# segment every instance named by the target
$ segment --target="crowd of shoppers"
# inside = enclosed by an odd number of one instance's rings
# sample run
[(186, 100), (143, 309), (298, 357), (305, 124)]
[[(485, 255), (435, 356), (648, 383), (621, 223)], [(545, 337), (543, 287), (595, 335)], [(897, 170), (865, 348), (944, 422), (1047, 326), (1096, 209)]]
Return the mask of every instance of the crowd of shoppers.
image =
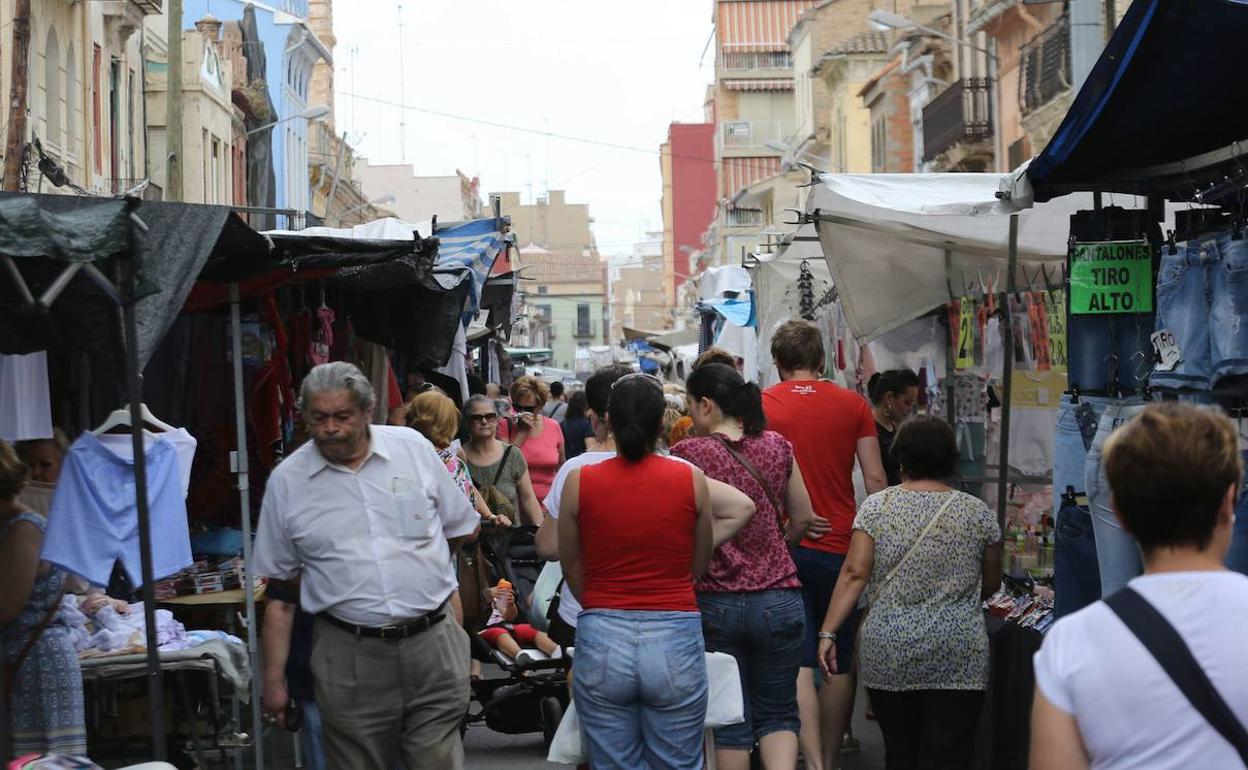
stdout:
[[(679, 387), (621, 365), (604, 366), (571, 391), (528, 376), (515, 380), (508, 399), (473, 395), (462, 409), (437, 389), (418, 392), (403, 408), (404, 427), (366, 426), (373, 397), (368, 381), (351, 365), (319, 366), (304, 382), (301, 406), (313, 440), (282, 463), (266, 490), (256, 551), (260, 574), (303, 583), (294, 591), (275, 590), (265, 621), (265, 710), (280, 721), (289, 697), (285, 676), (296, 604), (303, 603), (316, 644), (310, 662), (325, 733), (327, 767), (462, 767), (458, 725), (467, 701), (468, 641), (450, 615), (478, 634), (457, 597), (473, 583), (448, 557), (473, 539), (477, 523), (536, 524), (537, 555), (559, 563), (565, 577), (539, 648), (576, 648), (571, 684), (592, 768), (701, 768), (709, 691), (705, 652), (727, 653), (736, 661), (744, 702), (744, 721), (714, 730), (717, 767), (750, 768), (752, 751), (769, 768), (835, 768), (858, 686), (864, 686), (881, 729), (889, 768), (970, 768), (989, 675), (988, 640), (981, 602), (1001, 585), (1002, 547), (998, 519), (980, 499), (956, 490), (959, 448), (947, 421), (913, 413), (919, 378), (907, 369), (879, 372), (866, 383), (867, 398), (821, 379), (826, 350), (815, 326), (793, 321), (775, 330), (771, 352), (782, 381), (764, 392), (741, 375), (735, 356), (711, 348)], [(1235, 425), (1212, 411), (1170, 404), (1150, 407), (1105, 443), (1104, 468), (1121, 524), (1141, 545), (1146, 571), (1123, 592), (1056, 623), (1037, 659), (1032, 763), (1035, 768), (1234, 767), (1237, 727), (1248, 715), (1248, 679), (1237, 644), (1248, 632), (1248, 579), (1224, 570), (1243, 471)], [(0, 499), (0, 509), (16, 527), (30, 516)], [(868, 496), (855, 503), (854, 466), (860, 469)], [(30, 559), (12, 558), (6, 570), (32, 571)], [(0, 475), (0, 498), (21, 485)], [(342, 523), (364, 514), (368, 528)], [(8, 528), (0, 547), (12, 550)]]

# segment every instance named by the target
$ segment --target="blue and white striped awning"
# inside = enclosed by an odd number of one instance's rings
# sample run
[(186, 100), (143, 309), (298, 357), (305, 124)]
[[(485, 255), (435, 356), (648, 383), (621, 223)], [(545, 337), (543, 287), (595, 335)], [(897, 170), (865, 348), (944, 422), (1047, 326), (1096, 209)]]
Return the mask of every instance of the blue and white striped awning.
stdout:
[(465, 324), (478, 311), (483, 288), (497, 257), (505, 245), (504, 235), (499, 228), (497, 218), (488, 218), (469, 221), (438, 229), (434, 234), (439, 240), (438, 256), (434, 269), (434, 275), (439, 284), (448, 290), (457, 287), (464, 279), (466, 271), (472, 280), (470, 306), (465, 308), (466, 317)]

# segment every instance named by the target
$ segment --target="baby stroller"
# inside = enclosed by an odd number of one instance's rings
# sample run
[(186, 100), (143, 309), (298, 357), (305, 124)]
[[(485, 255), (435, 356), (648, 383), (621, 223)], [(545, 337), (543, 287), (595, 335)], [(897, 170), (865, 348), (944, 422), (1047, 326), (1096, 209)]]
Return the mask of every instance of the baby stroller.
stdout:
[[(497, 664), (505, 676), (473, 680), (470, 707), (463, 726), (482, 723), (497, 732), (512, 735), (542, 732), (545, 746), (549, 747), (569, 701), (568, 685), (569, 661), (563, 658), (551, 659), (534, 650), (535, 660), (522, 666), (472, 633), (472, 654), (478, 661)], [(534, 587), (544, 563), (535, 553), (535, 527), (527, 526), (501, 530), (483, 527), (480, 540), (492, 585), (504, 578), (513, 585), (518, 612), (517, 623), (531, 623), (530, 604)]]

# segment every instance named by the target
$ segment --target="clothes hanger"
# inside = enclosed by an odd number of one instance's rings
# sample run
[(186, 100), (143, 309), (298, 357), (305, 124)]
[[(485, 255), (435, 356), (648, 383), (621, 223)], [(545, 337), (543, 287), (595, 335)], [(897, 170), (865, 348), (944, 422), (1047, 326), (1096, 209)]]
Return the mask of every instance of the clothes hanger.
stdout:
[[(97, 436), (112, 432), (119, 428), (131, 429), (132, 425), (129, 405), (124, 404), (122, 408), (112, 411), (101, 425), (92, 431), (92, 434)], [(176, 428), (156, 418), (145, 404), (140, 404), (140, 417), (144, 426), (152, 428), (154, 432), (174, 432)]]

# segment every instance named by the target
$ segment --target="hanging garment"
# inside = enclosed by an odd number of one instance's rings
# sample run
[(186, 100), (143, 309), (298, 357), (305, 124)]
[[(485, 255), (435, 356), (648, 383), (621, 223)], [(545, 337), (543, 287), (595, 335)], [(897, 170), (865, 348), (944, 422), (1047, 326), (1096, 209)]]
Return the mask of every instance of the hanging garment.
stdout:
[[(134, 586), (143, 584), (138, 532), (138, 519), (133, 461), (118, 456), (96, 436), (88, 432), (81, 435), (66, 455), (52, 505), (41, 558), (101, 586), (108, 584), (114, 563), (120, 561)], [(182, 487), (177, 445), (159, 433), (145, 451), (154, 579), (164, 578), (192, 565), (184, 491)]]
[(455, 380), (460, 385), (460, 397), (459, 406), (463, 406), (470, 394), (467, 376), (468, 348), (464, 327), (461, 325), (457, 327), (450, 356), (443, 366), (438, 367), (437, 371)]
[(46, 351), (40, 351), (24, 355), (0, 355), (0, 438), (10, 442), (49, 438), (53, 436)]
[(334, 331), (335, 313), (331, 308), (323, 306), (317, 310), (311, 342), (308, 349), (308, 357), (313, 367), (329, 362), (331, 348), (334, 344)]
[[(177, 458), (179, 477), (184, 498), (189, 492), (192, 469), (198, 442), (184, 427), (171, 431), (157, 433), (145, 430), (144, 435), (145, 453), (156, 441), (166, 441), (174, 446)], [(133, 443), (130, 433), (114, 434), (105, 433), (95, 436), (99, 443), (123, 461), (127, 463), (133, 463)]]

